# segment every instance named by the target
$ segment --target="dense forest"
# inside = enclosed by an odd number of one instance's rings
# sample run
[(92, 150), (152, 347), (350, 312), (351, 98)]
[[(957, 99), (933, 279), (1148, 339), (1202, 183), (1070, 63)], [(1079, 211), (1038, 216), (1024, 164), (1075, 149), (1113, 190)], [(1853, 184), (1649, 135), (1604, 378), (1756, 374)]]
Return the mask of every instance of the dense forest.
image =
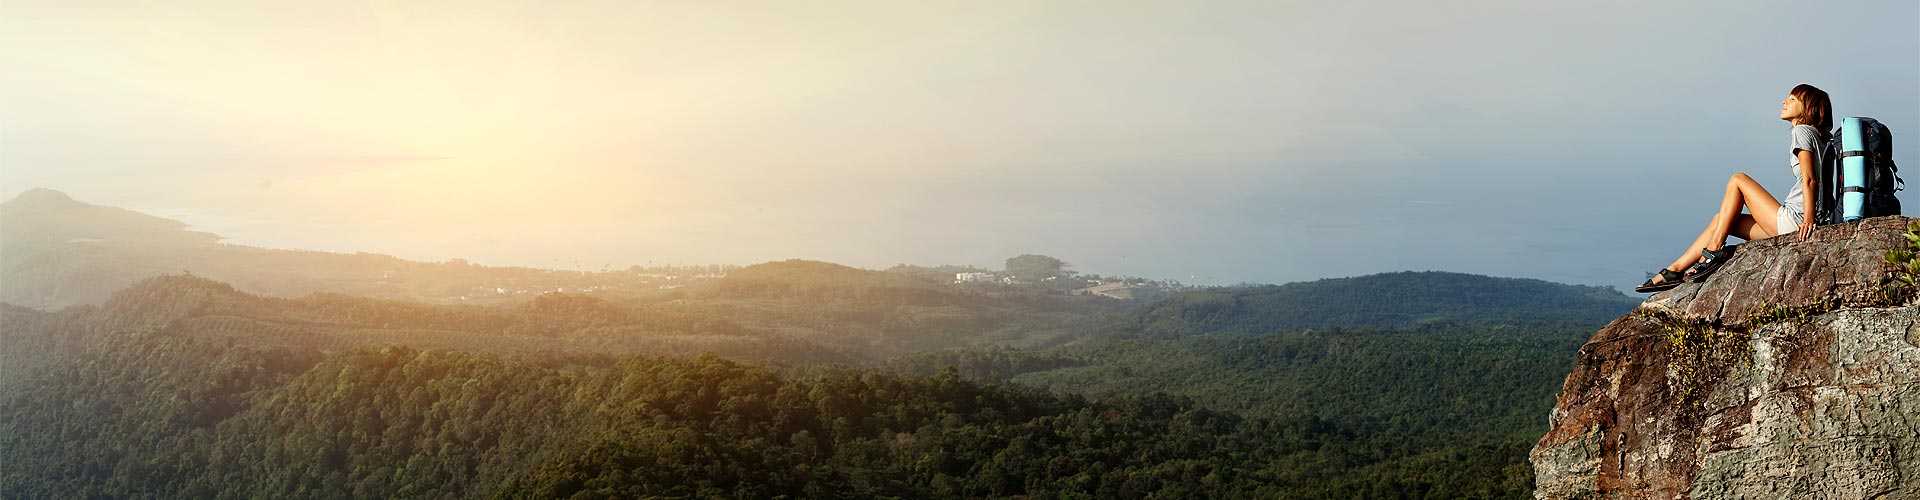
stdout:
[[(898, 266), (882, 272), (802, 259), (739, 267), (685, 266), (588, 273), (409, 262), (384, 256), (292, 252), (221, 245), (172, 221), (42, 193), (4, 204), (7, 298), (0, 308), (0, 497), (858, 497), (931, 498), (1014, 496), (1069, 498), (1527, 498), (1532, 488), (1525, 454), (1582, 339), (1636, 302), (1609, 289), (1450, 273), (1394, 273), (1291, 284), (1178, 291), (1162, 300), (1121, 300), (1073, 294), (1057, 280), (1025, 285), (955, 283), (951, 274), (978, 268)], [(1058, 259), (1026, 254), (1009, 260), (1038, 262), (1026, 275), (1067, 275)]]
[[(1485, 477), (1531, 476), (1525, 466), (1526, 454), (1545, 426), (1545, 409), (1551, 407), (1571, 357), (1592, 330), (1547, 326), (1525, 327), (1430, 325), (1411, 330), (1336, 330), (1252, 335), (1229, 334), (1165, 339), (1131, 339), (1099, 344), (1073, 353), (1071, 359), (1097, 360), (1080, 366), (1030, 371), (1008, 378), (1013, 383), (1077, 392), (1093, 398), (1163, 393), (1191, 398), (1203, 406), (1250, 416), (1329, 422), (1340, 430), (1368, 476), (1385, 477), (1429, 466)], [(1357, 471), (1326, 470), (1329, 482)]]
[[(1069, 296), (1037, 301), (901, 291), (915, 286), (850, 268), (791, 261), (741, 274), (746, 284), (689, 291), (676, 301), (618, 301), (555, 292), (511, 307), (432, 305), (326, 294), (291, 299), (244, 294), (223, 283), (190, 276), (155, 277), (117, 293), (105, 304), (52, 311), (0, 306), (0, 426), (0, 496), (336, 497), (341, 496), (530, 496), (965, 497), (1034, 495), (1089, 498), (1167, 498), (1191, 496), (1485, 498), (1526, 496), (1532, 476), (1523, 459), (1573, 350), (1588, 329), (1499, 322), (1427, 323), (1414, 327), (1140, 336), (1124, 327), (1165, 309), (1078, 305)], [(914, 335), (898, 313), (916, 307), (956, 308), (1002, 321), (953, 327), (987, 337), (1061, 328), (1074, 332), (1046, 348), (989, 342), (889, 355), (846, 340), (875, 334), (857, 325), (895, 325), (891, 335)], [(757, 325), (783, 321), (866, 333), (805, 336)], [(1080, 317), (1079, 326), (1056, 325), (1050, 314)]]
[[(7, 324), (36, 324), (47, 330), (9, 333), (8, 341), (62, 337), (79, 343), (63, 347), (28, 340), (43, 352), (8, 352), (63, 359), (52, 368), (12, 374), (0, 404), (1, 492), (10, 497), (137, 496), (199, 497), (626, 497), (653, 496), (938, 498), (1033, 495), (1073, 498), (1178, 498), (1204, 495), (1309, 498), (1404, 495), (1441, 498), (1494, 496), (1524, 486), (1524, 476), (1485, 477), (1439, 467), (1447, 456), (1395, 470), (1393, 477), (1343, 473), (1372, 451), (1355, 449), (1351, 432), (1325, 420), (1246, 418), (1197, 406), (1191, 400), (1161, 395), (1091, 400), (1014, 385), (974, 383), (949, 370), (930, 376), (903, 376), (856, 370), (831, 370), (796, 378), (717, 358), (510, 356), (390, 347), (327, 353), (213, 340), (168, 327), (107, 332), (84, 316), (40, 317), (45, 313), (8, 309)], [(1454, 455), (1486, 454), (1492, 450), (1463, 446)]]

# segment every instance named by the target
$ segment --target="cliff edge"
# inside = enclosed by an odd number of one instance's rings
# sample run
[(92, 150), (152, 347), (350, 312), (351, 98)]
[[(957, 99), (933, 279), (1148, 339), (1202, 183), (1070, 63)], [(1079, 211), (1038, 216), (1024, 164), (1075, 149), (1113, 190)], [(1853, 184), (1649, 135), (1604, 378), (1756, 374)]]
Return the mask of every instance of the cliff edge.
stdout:
[(1809, 242), (1790, 236), (1745, 243), (1714, 276), (1657, 294), (1594, 334), (1581, 350), (1549, 417), (1550, 429), (1531, 452), (1538, 498), (1920, 498), (1920, 307), (1883, 258), (1888, 250), (1907, 248), (1907, 218), (1894, 216), (1818, 228)]

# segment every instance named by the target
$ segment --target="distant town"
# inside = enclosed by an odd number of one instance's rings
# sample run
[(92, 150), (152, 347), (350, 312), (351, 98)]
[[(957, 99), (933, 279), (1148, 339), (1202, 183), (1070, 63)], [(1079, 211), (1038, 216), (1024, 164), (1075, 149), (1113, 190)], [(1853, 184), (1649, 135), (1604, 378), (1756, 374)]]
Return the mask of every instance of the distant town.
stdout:
[[(1156, 280), (1139, 277), (1083, 274), (1066, 269), (1069, 265), (1053, 257), (1030, 254), (1008, 259), (1008, 267), (1002, 270), (984, 269), (972, 266), (918, 266), (901, 264), (881, 271), (908, 275), (931, 281), (943, 281), (957, 287), (1052, 290), (1064, 294), (1093, 296), (1121, 300), (1151, 300), (1177, 291), (1199, 288), (1176, 280)], [(502, 276), (500, 282), (471, 285), (446, 298), (458, 301), (489, 301), (550, 293), (642, 293), (674, 290), (724, 278), (743, 267), (738, 265), (636, 266), (621, 271), (585, 272), (545, 270), (550, 279), (529, 280), (523, 275)], [(461, 259), (452, 259), (443, 264), (454, 267), (484, 268)], [(382, 274), (380, 283), (403, 278), (391, 270)], [(555, 275), (579, 274), (570, 280)]]
[[(1069, 290), (1075, 295), (1091, 295), (1126, 300), (1136, 299), (1138, 294), (1173, 291), (1195, 287), (1171, 280), (1152, 280), (1136, 277), (1104, 277), (1097, 275), (1068, 277), (1066, 281), (1076, 281), (1075, 286)], [(1011, 273), (987, 271), (955, 273), (952, 283), (959, 285), (981, 285), (986, 284), (1012, 286), (1025, 286), (1044, 285), (1063, 280), (1058, 276), (1047, 276), (1037, 283), (1023, 281)]]

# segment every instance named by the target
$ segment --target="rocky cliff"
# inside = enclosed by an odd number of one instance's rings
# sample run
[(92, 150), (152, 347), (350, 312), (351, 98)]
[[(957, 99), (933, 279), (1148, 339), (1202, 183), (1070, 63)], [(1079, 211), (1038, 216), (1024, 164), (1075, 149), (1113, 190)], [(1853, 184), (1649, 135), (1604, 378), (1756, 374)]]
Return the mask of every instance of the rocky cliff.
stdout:
[(1810, 242), (1788, 237), (1745, 243), (1714, 276), (1658, 294), (1594, 334), (1583, 347), (1550, 416), (1550, 429), (1531, 452), (1538, 498), (1920, 498), (1920, 306), (1883, 258), (1887, 250), (1907, 247), (1905, 217), (1886, 217), (1816, 229)]

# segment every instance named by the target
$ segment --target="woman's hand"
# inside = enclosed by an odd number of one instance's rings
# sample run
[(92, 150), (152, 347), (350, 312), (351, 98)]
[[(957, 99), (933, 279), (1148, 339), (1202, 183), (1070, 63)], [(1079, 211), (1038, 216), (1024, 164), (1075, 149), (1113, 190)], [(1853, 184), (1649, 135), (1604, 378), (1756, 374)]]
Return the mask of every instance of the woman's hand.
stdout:
[(1810, 215), (1804, 218), (1804, 220), (1796, 232), (1799, 239), (1797, 241), (1803, 242), (1811, 240), (1811, 234), (1814, 228), (1814, 223), (1815, 217)]

